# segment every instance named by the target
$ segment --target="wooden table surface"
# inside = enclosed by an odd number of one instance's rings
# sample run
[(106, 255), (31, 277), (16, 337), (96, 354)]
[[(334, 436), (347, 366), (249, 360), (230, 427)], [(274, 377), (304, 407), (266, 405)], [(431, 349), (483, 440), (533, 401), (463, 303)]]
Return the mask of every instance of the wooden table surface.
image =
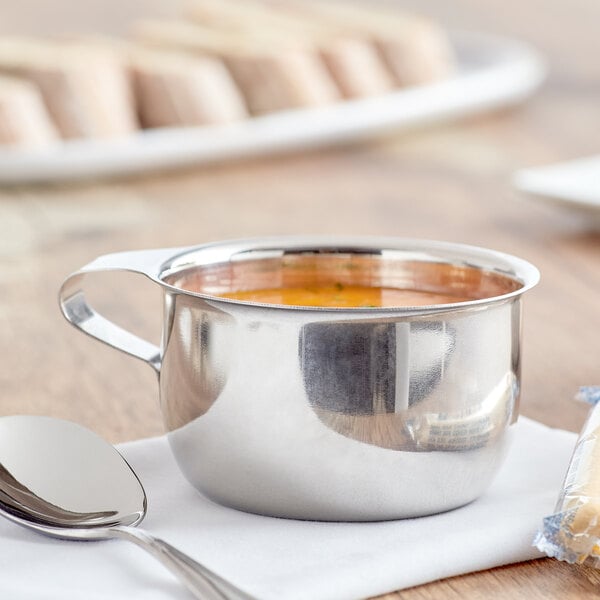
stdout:
[[(27, 413), (53, 415), (78, 421), (116, 443), (162, 433), (155, 376), (147, 366), (91, 340), (66, 325), (57, 309), (56, 294), (63, 277), (100, 254), (118, 250), (187, 245), (228, 238), (293, 233), (367, 234), (431, 238), (478, 244), (520, 255), (539, 266), (543, 282), (525, 298), (522, 414), (549, 425), (578, 431), (587, 409), (571, 400), (579, 385), (600, 383), (600, 234), (590, 230), (584, 218), (522, 198), (511, 189), (510, 176), (513, 169), (592, 154), (600, 149), (600, 4), (595, 0), (507, 2), (465, 0), (449, 3), (412, 1), (413, 5), (455, 27), (479, 29), (518, 36), (537, 45), (547, 55), (551, 69), (548, 81), (534, 98), (517, 108), (345, 148), (105, 182), (14, 188), (0, 190), (0, 414)], [(583, 598), (600, 593), (597, 573), (545, 559), (445, 580), (388, 595), (387, 599), (506, 598)], [(104, 311), (142, 335), (157, 341), (160, 329), (160, 292), (137, 276), (99, 276), (92, 294)]]

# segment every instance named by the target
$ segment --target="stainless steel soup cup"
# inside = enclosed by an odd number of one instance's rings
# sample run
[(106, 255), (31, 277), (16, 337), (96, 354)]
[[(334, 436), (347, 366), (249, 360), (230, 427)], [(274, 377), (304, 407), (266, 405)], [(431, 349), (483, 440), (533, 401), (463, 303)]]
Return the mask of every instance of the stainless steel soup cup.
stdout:
[[(350, 521), (394, 519), (431, 514), (460, 506), (478, 497), (487, 487), (501, 463), (517, 415), (520, 384), (521, 296), (539, 281), (538, 269), (522, 259), (490, 250), (445, 242), (380, 238), (282, 237), (213, 243), (190, 248), (128, 252), (102, 256), (65, 280), (60, 293), (61, 310), (72, 324), (99, 340), (147, 362), (158, 373), (162, 411), (172, 449), (182, 472), (199, 491), (219, 503), (250, 512), (289, 518)], [(331, 283), (423, 289), (475, 298), (470, 301), (419, 307), (341, 309), (267, 305), (225, 299), (217, 296), (231, 290)], [(160, 348), (133, 335), (100, 316), (86, 301), (83, 284), (88, 273), (122, 269), (144, 274), (163, 288), (164, 322)]]

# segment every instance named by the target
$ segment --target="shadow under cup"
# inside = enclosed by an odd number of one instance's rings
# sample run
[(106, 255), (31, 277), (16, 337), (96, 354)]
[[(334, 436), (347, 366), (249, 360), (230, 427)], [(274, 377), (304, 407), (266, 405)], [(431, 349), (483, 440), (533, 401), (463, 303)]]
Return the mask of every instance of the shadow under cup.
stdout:
[[(453, 508), (476, 498), (488, 484), (502, 459), (509, 425), (517, 419), (520, 375), (520, 295), (529, 283), (505, 264), (505, 255), (477, 249), (473, 256), (464, 257), (465, 247), (447, 245), (461, 250), (453, 257), (451, 252), (337, 247), (258, 248), (239, 251), (224, 261), (181, 268), (172, 265), (164, 281), (169, 286), (161, 384), (162, 405), (173, 449), (183, 472), (198, 489), (219, 502), (253, 512), (286, 517), (340, 520), (370, 520), (416, 516)], [(344, 309), (264, 305), (219, 298), (230, 292), (271, 288), (337, 285), (413, 289), (447, 297), (443, 305)], [(503, 257), (494, 269), (493, 258)]]

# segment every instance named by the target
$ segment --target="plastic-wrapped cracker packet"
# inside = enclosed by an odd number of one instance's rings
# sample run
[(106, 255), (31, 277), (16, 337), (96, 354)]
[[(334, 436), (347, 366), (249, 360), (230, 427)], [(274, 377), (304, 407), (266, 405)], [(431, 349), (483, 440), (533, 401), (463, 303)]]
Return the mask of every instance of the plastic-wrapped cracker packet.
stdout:
[(577, 398), (593, 405), (577, 441), (569, 466), (562, 490), (556, 506), (555, 513), (545, 518), (543, 524), (534, 541), (534, 545), (549, 556), (572, 563), (586, 564), (600, 569), (600, 386), (581, 387)]

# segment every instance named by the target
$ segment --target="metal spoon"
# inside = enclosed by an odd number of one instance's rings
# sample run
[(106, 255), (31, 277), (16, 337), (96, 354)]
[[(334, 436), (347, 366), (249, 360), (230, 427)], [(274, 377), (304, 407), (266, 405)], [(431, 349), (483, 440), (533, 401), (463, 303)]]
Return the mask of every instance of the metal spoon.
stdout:
[(42, 416), (10, 416), (0, 418), (0, 515), (40, 533), (64, 539), (95, 540), (114, 538), (126, 539), (141, 547), (157, 559), (189, 588), (195, 597), (207, 600), (251, 600), (251, 597), (169, 544), (135, 527), (145, 517), (147, 506), (146, 494), (139, 480), (129, 465), (113, 447), (91, 431), (72, 422)]

